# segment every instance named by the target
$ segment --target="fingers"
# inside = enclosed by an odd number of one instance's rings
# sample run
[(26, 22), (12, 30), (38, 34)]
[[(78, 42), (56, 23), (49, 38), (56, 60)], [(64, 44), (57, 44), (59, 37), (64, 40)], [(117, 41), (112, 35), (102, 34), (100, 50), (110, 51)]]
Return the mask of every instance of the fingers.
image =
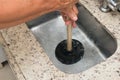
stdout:
[[(76, 27), (76, 25), (75, 21), (77, 21), (78, 17), (77, 19), (78, 11), (75, 5), (70, 9), (71, 8), (69, 8), (62, 11), (61, 12), (61, 13), (66, 24), (67, 25), (73, 25), (71, 26)], [(68, 18), (69, 18), (69, 19), (68, 20)]]
[(73, 9), (73, 10), (76, 14), (77, 16), (78, 14), (79, 13), (77, 8), (74, 4)]
[(68, 27), (70, 25), (74, 28), (77, 26), (75, 22), (71, 20), (67, 21), (65, 23)]
[(74, 29), (77, 25), (74, 21), (72, 25), (74, 27)]
[(63, 14), (69, 17), (71, 20), (76, 21), (77, 19), (78, 11), (75, 5), (71, 8), (68, 8), (61, 11), (62, 13)]
[(64, 21), (65, 21), (65, 23), (67, 26), (71, 24), (72, 23), (71, 19), (67, 19), (70, 18), (63, 13), (61, 13)]
[(77, 20), (77, 16), (75, 12), (71, 9), (68, 13), (67, 11), (67, 15), (71, 20), (76, 21)]

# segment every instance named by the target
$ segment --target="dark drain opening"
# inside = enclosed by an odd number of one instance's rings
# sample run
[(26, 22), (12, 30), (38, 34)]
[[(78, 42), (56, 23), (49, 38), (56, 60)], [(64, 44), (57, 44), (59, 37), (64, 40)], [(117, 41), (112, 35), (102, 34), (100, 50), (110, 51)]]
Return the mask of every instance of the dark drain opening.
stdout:
[(68, 64), (67, 65), (76, 63), (77, 62), (82, 59), (82, 58), (84, 54), (84, 47), (83, 46), (78, 40), (72, 39), (72, 49), (73, 47), (72, 51), (67, 51), (67, 40), (65, 40), (59, 43), (57, 47), (56, 46), (55, 54), (58, 60), (64, 64)]

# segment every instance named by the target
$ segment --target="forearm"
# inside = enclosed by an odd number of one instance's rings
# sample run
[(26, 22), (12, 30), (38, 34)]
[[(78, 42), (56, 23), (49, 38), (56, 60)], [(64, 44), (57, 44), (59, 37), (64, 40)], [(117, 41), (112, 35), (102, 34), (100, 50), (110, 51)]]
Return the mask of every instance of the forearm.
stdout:
[[(46, 1), (40, 0), (0, 0), (1, 1), (3, 2), (0, 2), (0, 7), (1, 5), (0, 10), (1, 10), (0, 17), (0, 22), (4, 22), (2, 23), (7, 22), (13, 21), (17, 19), (18, 19), (18, 20), (25, 17), (30, 16), (37, 13), (41, 12), (45, 12), (43, 11), (47, 10), (48, 7), (49, 6), (44, 6), (48, 4), (44, 2)], [(53, 0), (49, 1), (49, 5), (53, 1), (54, 1), (56, 0)], [(49, 7), (53, 8), (51, 7), (54, 5), (52, 5), (50, 6)], [(58, 3), (53, 4), (55, 5)]]
[[(60, 1), (61, 0), (0, 0), (0, 12), (1, 10), (0, 17), (0, 28), (2, 27), (13, 26), (17, 24), (18, 24), (28, 21), (44, 14), (55, 10), (60, 9), (61, 5), (65, 6), (63, 5), (65, 4), (61, 4)], [(68, 3), (66, 4), (70, 4), (72, 3)]]

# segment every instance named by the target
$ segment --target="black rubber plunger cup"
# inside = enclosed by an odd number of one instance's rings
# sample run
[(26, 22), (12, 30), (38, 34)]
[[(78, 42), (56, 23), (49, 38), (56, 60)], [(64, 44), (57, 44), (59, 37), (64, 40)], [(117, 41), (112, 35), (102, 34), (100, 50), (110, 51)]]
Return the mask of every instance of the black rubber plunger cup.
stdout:
[(78, 40), (72, 39), (72, 26), (71, 25), (67, 27), (67, 40), (65, 40), (59, 43), (57, 47), (56, 46), (55, 54), (58, 60), (64, 64), (68, 64), (67, 65), (75, 63), (82, 59), (82, 58), (84, 54), (84, 47), (83, 46)]

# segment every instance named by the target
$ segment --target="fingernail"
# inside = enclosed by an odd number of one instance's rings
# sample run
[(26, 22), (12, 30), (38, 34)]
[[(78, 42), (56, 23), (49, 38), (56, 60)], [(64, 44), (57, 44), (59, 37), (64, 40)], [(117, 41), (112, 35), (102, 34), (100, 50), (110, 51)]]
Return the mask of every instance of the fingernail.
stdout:
[(78, 18), (77, 17), (73, 17), (73, 19), (75, 22)]

